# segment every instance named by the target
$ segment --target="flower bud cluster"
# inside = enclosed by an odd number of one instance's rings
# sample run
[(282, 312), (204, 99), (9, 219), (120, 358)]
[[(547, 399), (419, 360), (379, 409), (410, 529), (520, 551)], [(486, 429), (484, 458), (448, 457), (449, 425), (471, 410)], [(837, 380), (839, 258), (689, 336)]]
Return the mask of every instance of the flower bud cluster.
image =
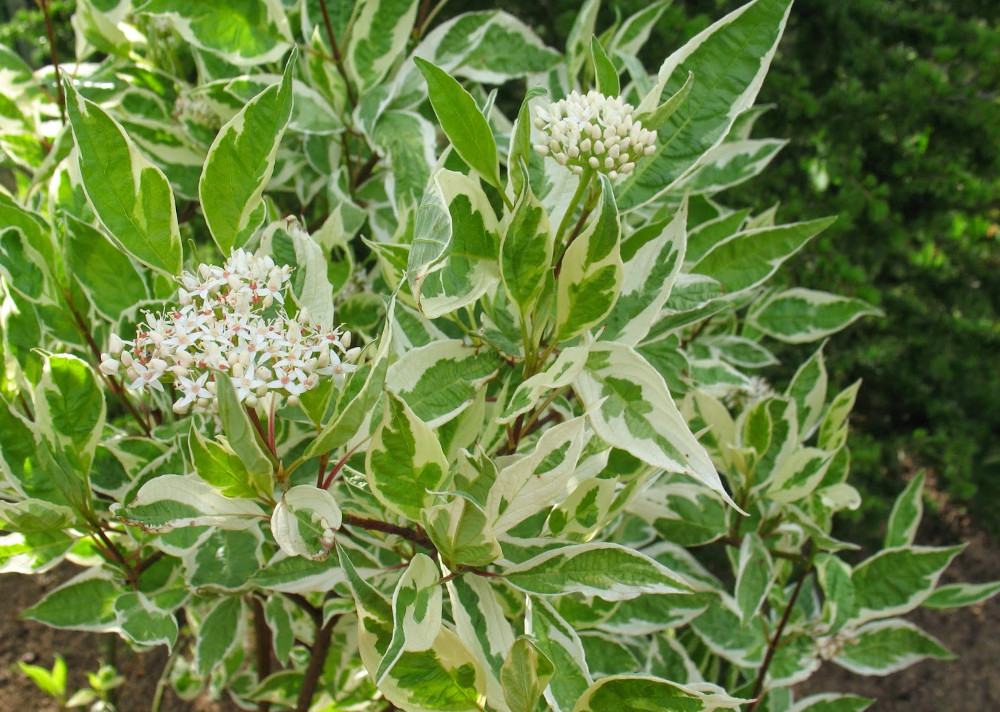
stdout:
[(111, 335), (108, 353), (102, 354), (101, 371), (107, 375), (123, 375), (130, 390), (152, 389), (164, 392), (164, 382), (172, 385), (179, 395), (172, 408), (178, 415), (192, 411), (210, 412), (215, 409), (215, 373), (225, 372), (232, 380), (239, 401), (253, 407), (268, 396), (296, 405), (299, 395), (317, 385), (321, 377), (331, 377), (339, 388), (346, 373), (354, 371), (359, 348), (350, 348), (350, 333), (315, 325), (304, 308), (292, 319), (283, 308), (291, 267), (276, 265), (269, 256), (254, 256), (238, 248), (222, 267), (200, 264), (196, 274), (186, 273), (182, 276), (178, 307), (156, 315), (146, 311), (146, 321), (139, 325), (133, 342)]
[(547, 108), (537, 107), (534, 125), (544, 133), (545, 141), (534, 146), (535, 151), (544, 156), (550, 156), (577, 174), (588, 168), (604, 173), (613, 179), (631, 172), (637, 160), (654, 152), (657, 133), (643, 128), (640, 121), (633, 119), (634, 108), (619, 97), (608, 97), (593, 90), (584, 95), (574, 90), (565, 99), (552, 103)]

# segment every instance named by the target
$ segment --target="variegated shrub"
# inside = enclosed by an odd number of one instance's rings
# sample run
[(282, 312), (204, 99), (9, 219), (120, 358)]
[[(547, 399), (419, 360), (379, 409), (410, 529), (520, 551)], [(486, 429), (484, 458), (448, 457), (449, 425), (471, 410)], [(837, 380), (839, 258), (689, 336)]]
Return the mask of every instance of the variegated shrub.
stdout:
[[(827, 661), (867, 674), (886, 674), (925, 657), (950, 658), (943, 646), (900, 616), (921, 605), (958, 608), (996, 593), (998, 585), (937, 584), (958, 549), (915, 546), (922, 482), (915, 479), (895, 504), (882, 551), (864, 560), (830, 534), (834, 514), (859, 502), (849, 483), (848, 418), (858, 386), (830, 393), (821, 345), (781, 390), (760, 377), (776, 360), (767, 342), (818, 342), (874, 309), (859, 301), (801, 289), (769, 289), (769, 278), (831, 219), (780, 225), (775, 212), (726, 208), (717, 194), (763, 170), (783, 142), (753, 138), (754, 102), (790, 11), (790, 0), (754, 0), (695, 36), (650, 74), (637, 59), (666, 0), (596, 35), (597, 0), (585, 2), (562, 51), (547, 46), (525, 25), (502, 11), (470, 13), (439, 23), (415, 0), (78, 1), (75, 19), (77, 57), (34, 72), (9, 50), (0, 51), (3, 155), (7, 189), (0, 194), (3, 354), (0, 460), (0, 571), (31, 574), (68, 560), (83, 568), (24, 614), (55, 627), (116, 633), (137, 649), (166, 644), (173, 651), (165, 677), (182, 697), (227, 693), (245, 709), (560, 712), (740, 709), (805, 712), (861, 710), (869, 701), (833, 693), (796, 700), (789, 688)], [(519, 108), (504, 104), (522, 80), (528, 88)]]

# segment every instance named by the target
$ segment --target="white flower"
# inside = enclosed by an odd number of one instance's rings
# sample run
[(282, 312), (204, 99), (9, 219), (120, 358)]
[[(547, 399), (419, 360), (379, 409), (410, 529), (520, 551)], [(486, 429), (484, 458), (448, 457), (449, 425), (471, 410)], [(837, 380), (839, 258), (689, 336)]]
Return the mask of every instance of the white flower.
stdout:
[(634, 108), (619, 97), (608, 97), (596, 91), (590, 91), (585, 96), (574, 90), (566, 98), (536, 110), (535, 126), (543, 133), (544, 141), (534, 146), (535, 151), (544, 156), (550, 156), (560, 164), (569, 167), (574, 173), (581, 174), (586, 167), (606, 174), (613, 179), (631, 172), (637, 160), (654, 152), (657, 133), (646, 129), (633, 116)]
[[(215, 373), (229, 373), (239, 400), (252, 407), (283, 400), (294, 406), (300, 394), (316, 386), (324, 375), (340, 386), (345, 375), (356, 368), (351, 362), (359, 356), (358, 349), (348, 349), (351, 339), (337, 328), (326, 330), (313, 323), (304, 308), (295, 320), (283, 310), (291, 267), (276, 265), (269, 256), (259, 256), (237, 249), (222, 267), (202, 264), (194, 273), (184, 273), (180, 279), (179, 306), (157, 314), (146, 312), (145, 322), (139, 325), (133, 343), (111, 335), (107, 352), (101, 355), (100, 372), (113, 377), (123, 370), (129, 389), (152, 389), (164, 392), (164, 383), (171, 383), (180, 394), (172, 406), (177, 414), (215, 409)], [(279, 305), (276, 310), (268, 309), (274, 302)]]

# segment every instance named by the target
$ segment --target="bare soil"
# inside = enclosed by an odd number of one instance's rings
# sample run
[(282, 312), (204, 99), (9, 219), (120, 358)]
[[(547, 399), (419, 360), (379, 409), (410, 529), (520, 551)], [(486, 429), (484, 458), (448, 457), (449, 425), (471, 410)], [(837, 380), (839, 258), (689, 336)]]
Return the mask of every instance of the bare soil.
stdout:
[[(956, 662), (929, 661), (884, 678), (856, 676), (828, 663), (796, 691), (801, 695), (827, 691), (848, 692), (879, 699), (871, 709), (882, 712), (980, 712), (1000, 709), (1000, 596), (975, 607), (953, 611), (919, 610), (909, 618), (934, 635), (960, 657)], [(51, 667), (55, 652), (64, 655), (70, 672), (69, 692), (86, 686), (85, 671), (95, 671), (107, 650), (107, 636), (52, 629), (30, 621), (19, 620), (17, 615), (62, 581), (67, 573), (52, 572), (38, 576), (0, 575), (0, 677), (0, 712), (59, 712), (59, 705), (39, 692), (17, 667), (18, 659)], [(926, 544), (949, 544), (959, 540), (968, 540), (968, 547), (944, 574), (948, 581), (982, 582), (1000, 579), (1000, 548), (983, 534), (969, 528), (967, 523), (929, 518), (917, 539)], [(140, 655), (133, 654), (124, 644), (117, 644), (117, 668), (128, 680), (119, 690), (118, 704), (120, 712), (143, 712), (149, 709), (167, 657), (162, 649)], [(160, 712), (232, 712), (238, 708), (228, 700), (182, 702), (167, 691)]]

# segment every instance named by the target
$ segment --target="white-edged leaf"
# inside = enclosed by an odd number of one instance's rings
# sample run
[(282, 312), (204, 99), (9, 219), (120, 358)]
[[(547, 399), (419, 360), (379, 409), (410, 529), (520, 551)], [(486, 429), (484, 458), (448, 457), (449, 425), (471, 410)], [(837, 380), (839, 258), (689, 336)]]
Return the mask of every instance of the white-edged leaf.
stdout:
[(222, 528), (238, 530), (251, 527), (266, 516), (262, 508), (253, 500), (228, 498), (196, 476), (166, 474), (157, 476), (142, 486), (133, 500), (127, 507), (117, 504), (112, 505), (111, 512), (125, 523), (153, 532), (162, 532), (177, 527), (212, 525)]
[(380, 662), (374, 677), (377, 685), (381, 684), (401, 655), (406, 651), (415, 652), (428, 650), (434, 643), (441, 629), (442, 617), (442, 588), (440, 584), (441, 575), (435, 562), (425, 554), (419, 553), (413, 557), (397, 584), (392, 597), (393, 623), (393, 634), (388, 647)]
[(179, 275), (182, 263), (182, 248), (172, 190), (165, 175), (140, 153), (121, 125), (96, 104), (82, 97), (67, 78), (63, 83), (67, 97), (67, 115), (73, 128), (82, 183), (96, 214), (117, 246), (142, 263), (167, 275)]
[(458, 415), (474, 401), (476, 393), (498, 373), (498, 360), (492, 352), (469, 347), (459, 340), (442, 340), (409, 350), (390, 366), (386, 378), (386, 387), (407, 403), (416, 416), (432, 428), (438, 427)]
[(584, 444), (585, 418), (581, 416), (555, 426), (545, 431), (532, 451), (499, 471), (495, 482), (489, 493), (486, 504), (486, 513), (493, 523), (494, 534), (501, 535), (531, 515), (560, 501), (568, 494), (567, 484), (574, 473)]
[(756, 533), (752, 532), (744, 536), (739, 551), (736, 575), (735, 598), (739, 608), (741, 621), (745, 624), (755, 616), (766, 598), (775, 575), (773, 561), (767, 547)]
[(199, 193), (205, 220), (218, 247), (225, 255), (247, 243), (264, 221), (266, 211), (261, 198), (274, 169), (279, 144), (290, 119), (292, 106), (292, 75), (296, 56), (294, 52), (287, 62), (281, 83), (269, 87), (256, 96), (219, 130), (209, 150), (199, 184)]
[(860, 299), (844, 297), (824, 292), (800, 288), (794, 288), (773, 295), (752, 309), (747, 318), (747, 323), (768, 335), (783, 342), (796, 344), (815, 341), (842, 330), (858, 319), (867, 316), (882, 316), (883, 312)]
[(658, 222), (641, 228), (623, 240), (622, 253), (625, 269), (620, 295), (607, 321), (607, 328), (600, 338), (634, 346), (646, 337), (666, 303), (684, 258), (686, 242), (687, 204), (686, 198), (667, 223)]
[(908, 546), (913, 543), (923, 512), (923, 488), (925, 480), (925, 471), (920, 471), (910, 481), (894, 502), (888, 521), (883, 546), (887, 548)]
[(926, 658), (942, 660), (952, 660), (956, 658), (940, 642), (910, 622), (900, 619), (892, 619), (869, 623), (855, 631), (850, 641), (833, 660), (839, 665), (860, 675), (887, 675), (905, 668)]
[(591, 685), (573, 708), (573, 712), (646, 712), (650, 710), (662, 710), (679, 709), (703, 712), (714, 710), (737, 710), (749, 700), (731, 697), (713, 686), (696, 687), (682, 685), (662, 679), (640, 675), (621, 675), (601, 678)]
[(608, 601), (627, 600), (648, 593), (685, 593), (691, 587), (676, 574), (654, 560), (640, 553), (613, 543), (604, 542), (568, 546), (545, 552), (505, 571), (505, 579), (520, 590), (540, 595), (557, 595), (573, 593), (596, 596)]
[(420, 510), (430, 502), (432, 492), (438, 491), (448, 476), (448, 464), (436, 435), (430, 427), (418, 418), (404, 401), (389, 391), (386, 396), (382, 420), (375, 432), (366, 455), (365, 468), (368, 481), (376, 497), (390, 509), (415, 521), (420, 521)]
[(854, 568), (852, 575), (857, 611), (853, 619), (860, 622), (904, 614), (919, 606), (933, 591), (941, 574), (964, 546), (950, 547), (900, 547), (884, 550), (867, 559)]
[(291, 556), (303, 556), (310, 559), (325, 559), (333, 543), (333, 531), (340, 528), (342, 520), (341, 510), (332, 494), (327, 490), (304, 484), (292, 487), (283, 493), (272, 514), (270, 524), (271, 532), (282, 551)]
[(574, 381), (574, 388), (587, 410), (587, 414), (598, 436), (610, 444), (631, 453), (646, 463), (671, 472), (679, 472), (695, 477), (735, 506), (723, 487), (721, 480), (708, 454), (692, 433), (677, 408), (662, 377), (641, 356), (628, 346), (612, 343), (599, 343), (591, 347), (585, 368)]

